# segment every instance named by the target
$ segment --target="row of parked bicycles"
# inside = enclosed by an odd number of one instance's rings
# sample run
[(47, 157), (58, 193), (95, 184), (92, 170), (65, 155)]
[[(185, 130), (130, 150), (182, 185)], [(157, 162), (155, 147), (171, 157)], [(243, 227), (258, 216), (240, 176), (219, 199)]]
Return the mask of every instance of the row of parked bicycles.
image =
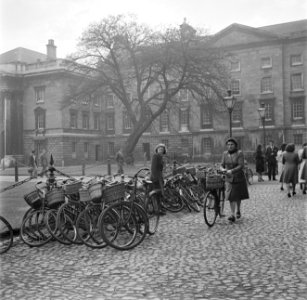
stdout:
[(184, 210), (191, 212), (201, 212), (202, 208), (205, 222), (209, 227), (213, 226), (218, 216), (223, 217), (224, 199), (224, 174), (214, 167), (184, 165), (172, 170), (165, 177), (164, 191), (163, 196), (160, 190), (153, 190), (150, 178), (150, 169), (142, 168), (133, 176), (122, 175), (85, 177), (78, 179), (74, 178), (50, 180), (36, 183), (34, 190), (23, 197), (30, 207), (23, 218), (20, 230), (20, 237), (22, 241), (31, 247), (41, 246), (51, 241), (57, 241), (63, 245), (82, 244), (92, 248), (102, 248), (109, 246), (119, 250), (128, 250), (140, 245), (148, 235), (154, 235), (157, 231), (162, 209), (175, 213)]

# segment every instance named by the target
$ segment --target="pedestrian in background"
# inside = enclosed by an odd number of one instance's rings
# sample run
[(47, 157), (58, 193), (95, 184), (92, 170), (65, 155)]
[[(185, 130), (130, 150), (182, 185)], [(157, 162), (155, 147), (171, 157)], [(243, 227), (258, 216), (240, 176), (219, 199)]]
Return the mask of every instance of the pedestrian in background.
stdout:
[(124, 157), (122, 151), (122, 149), (119, 149), (115, 156), (115, 160), (116, 160), (118, 166), (118, 170), (117, 173), (119, 174), (123, 174), (124, 172), (123, 168), (124, 162)]
[(33, 150), (30, 155), (29, 160), (29, 161), (28, 165), (29, 167), (28, 171), (31, 177), (33, 178), (37, 178), (37, 164), (38, 166), (37, 157), (35, 154), (35, 151)]
[(267, 163), (268, 169), (268, 177), (269, 181), (272, 180), (276, 180), (277, 162), (277, 158), (276, 160), (278, 149), (274, 144), (275, 143), (271, 140), (269, 143), (269, 145), (266, 150), (265, 155)]
[(40, 164), (42, 168), (40, 174), (39, 174), (41, 177), (46, 176), (46, 175), (48, 164), (47, 154), (45, 149), (43, 149), (41, 153), (39, 158)]
[(298, 151), (299, 161), (300, 159), (299, 172), (299, 182), (301, 185), (302, 193), (305, 194), (306, 194), (307, 188), (307, 143), (304, 143), (302, 148)]
[(283, 155), (283, 160), (282, 160), (284, 165), (283, 176), (283, 181), (285, 184), (287, 189), (287, 193), (288, 197), (291, 197), (290, 188), (290, 184), (292, 184), (292, 193), (293, 197), (296, 194), (295, 189), (296, 185), (298, 182), (298, 171), (299, 159), (298, 155), (295, 151), (295, 145), (292, 143), (286, 145), (285, 151)]
[[(163, 173), (164, 163), (163, 158), (166, 153), (166, 146), (163, 144), (159, 144), (155, 147), (155, 151), (152, 157), (151, 164), (151, 178), (153, 189), (157, 189), (161, 190), (161, 194), (163, 198), (164, 195), (164, 184)], [(165, 212), (162, 208), (160, 202), (159, 204), (160, 208), (160, 212), (162, 215), (166, 213)]]
[(282, 146), (281, 144), (280, 148), (277, 153), (277, 158), (278, 170), (278, 174), (280, 174), (279, 180), (281, 184), (280, 190), (281, 188), (282, 192), (284, 190), (283, 183), (283, 168), (284, 166), (282, 160), (283, 154), (285, 150), (287, 144), (286, 143), (282, 143)]
[(233, 138), (229, 138), (226, 143), (228, 150), (224, 152), (222, 156), (221, 169), (222, 171), (226, 171), (225, 184), (225, 199), (230, 202), (231, 216), (227, 219), (232, 222), (233, 222), (237, 219), (241, 218), (241, 200), (249, 198), (247, 184), (243, 170), (244, 166), (244, 156), (242, 151), (238, 149), (238, 145), (237, 141)]
[(265, 161), (264, 154), (262, 150), (262, 146), (263, 145), (259, 144), (256, 149), (255, 156), (256, 173), (258, 174), (258, 182), (260, 182), (264, 181), (262, 177), (262, 173), (264, 172), (265, 168)]

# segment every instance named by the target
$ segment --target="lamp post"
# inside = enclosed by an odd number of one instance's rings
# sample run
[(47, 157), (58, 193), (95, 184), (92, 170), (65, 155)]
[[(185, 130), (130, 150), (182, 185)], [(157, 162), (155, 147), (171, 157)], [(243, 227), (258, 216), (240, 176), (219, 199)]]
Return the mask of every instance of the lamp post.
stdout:
[(236, 100), (236, 99), (233, 94), (232, 96), (232, 92), (233, 91), (229, 90), (227, 92), (228, 95), (227, 96), (223, 98), (224, 103), (228, 110), (229, 114), (229, 136), (232, 137), (232, 114), (233, 110)]
[(263, 132), (263, 148), (265, 151), (266, 144), (266, 140), (265, 123), (265, 107), (263, 103), (262, 102), (261, 107), (258, 108), (258, 112), (262, 122)]

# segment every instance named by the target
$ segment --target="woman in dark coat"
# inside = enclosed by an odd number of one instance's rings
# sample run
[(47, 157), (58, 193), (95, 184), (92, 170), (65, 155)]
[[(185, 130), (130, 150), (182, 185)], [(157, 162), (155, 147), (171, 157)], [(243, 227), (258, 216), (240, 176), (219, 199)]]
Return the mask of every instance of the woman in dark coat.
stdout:
[[(151, 180), (153, 185), (153, 189), (157, 189), (161, 190), (162, 196), (164, 195), (164, 187), (163, 170), (164, 164), (163, 159), (163, 155), (167, 154), (166, 153), (166, 146), (163, 144), (158, 144), (155, 149), (155, 152), (152, 157), (151, 166)], [(161, 208), (161, 214), (164, 214), (164, 212)]]
[[(241, 216), (241, 200), (250, 198), (249, 196), (246, 179), (243, 171), (244, 165), (244, 156), (242, 151), (238, 150), (238, 145), (237, 141), (233, 138), (229, 138), (226, 143), (228, 150), (223, 153), (221, 165), (223, 171), (226, 171), (225, 186), (225, 196), (226, 200), (229, 200), (232, 215), (227, 220), (234, 222), (237, 217), (238, 220)], [(234, 216), (236, 212), (236, 217)]]
[(283, 176), (283, 181), (286, 185), (287, 189), (288, 197), (291, 197), (290, 188), (290, 182), (292, 185), (292, 193), (293, 197), (296, 194), (295, 189), (295, 187), (298, 182), (298, 166), (300, 161), (298, 155), (295, 151), (295, 146), (292, 142), (286, 146), (286, 147), (285, 151), (283, 155), (283, 160), (282, 160), (284, 165)]
[(264, 154), (262, 150), (262, 145), (259, 144), (257, 147), (255, 154), (256, 174), (257, 172), (258, 176), (258, 182), (260, 182), (264, 181), (262, 177), (262, 173), (264, 172), (265, 161), (264, 158)]

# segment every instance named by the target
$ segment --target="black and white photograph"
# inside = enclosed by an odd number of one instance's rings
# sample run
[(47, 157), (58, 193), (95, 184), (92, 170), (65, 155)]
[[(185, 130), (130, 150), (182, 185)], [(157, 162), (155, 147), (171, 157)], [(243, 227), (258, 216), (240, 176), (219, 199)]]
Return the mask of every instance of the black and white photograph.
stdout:
[(307, 300), (307, 12), (307, 0), (154, 0), (0, 0), (0, 299), (8, 300)]

